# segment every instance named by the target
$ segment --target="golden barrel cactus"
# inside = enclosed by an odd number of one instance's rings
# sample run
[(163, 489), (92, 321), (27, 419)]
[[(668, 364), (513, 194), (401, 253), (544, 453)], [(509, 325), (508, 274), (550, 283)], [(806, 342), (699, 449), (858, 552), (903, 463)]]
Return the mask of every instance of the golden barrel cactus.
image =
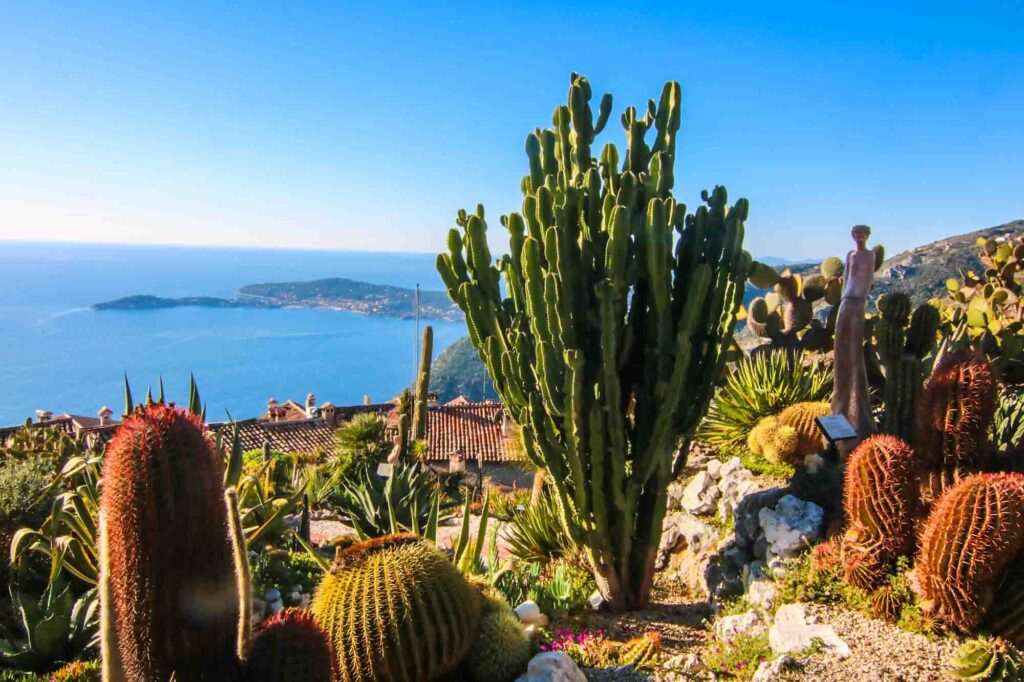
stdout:
[(382, 537), (351, 546), (338, 553), (331, 571), (325, 575), (313, 599), (312, 612), (329, 637), (336, 655), (336, 679), (342, 682), (427, 682), (452, 672), (460, 666), (473, 643), (483, 611), (483, 597), (477, 589), (469, 584), (439, 549), (415, 535), (403, 534)]

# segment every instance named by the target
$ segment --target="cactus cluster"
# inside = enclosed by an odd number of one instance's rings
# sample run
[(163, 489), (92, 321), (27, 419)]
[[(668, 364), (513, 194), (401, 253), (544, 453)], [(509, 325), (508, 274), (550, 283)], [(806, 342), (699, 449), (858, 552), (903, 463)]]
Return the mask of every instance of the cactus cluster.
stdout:
[(802, 402), (789, 406), (778, 415), (766, 417), (758, 422), (748, 436), (748, 447), (753, 454), (762, 456), (770, 462), (794, 464), (803, 460), (806, 456), (821, 451), (825, 446), (824, 438), (814, 419), (831, 414), (831, 409), (828, 403), (820, 402)]
[(612, 98), (606, 94), (595, 117), (590, 105), (591, 83), (572, 73), (567, 104), (555, 109), (552, 128), (536, 130), (525, 139), (530, 172), (522, 179), (523, 209), (500, 218), (510, 235), (510, 252), (495, 262), (490, 251), (483, 206), (471, 214), (461, 210), (437, 266), (452, 300), (465, 312), (469, 334), (510, 417), (521, 426), (527, 455), (550, 474), (564, 528), (587, 551), (600, 589), (614, 611), (642, 607), (648, 601), (670, 481), (683, 467), (690, 438), (708, 406), (714, 384), (723, 370), (752, 260), (742, 247), (749, 202), (742, 199), (730, 207), (724, 187), (702, 193), (703, 204), (691, 213), (672, 196), (682, 101), (679, 83), (666, 83), (658, 101), (651, 100), (644, 111), (629, 107), (619, 119), (628, 139), (623, 155), (610, 143), (595, 158), (591, 145), (610, 117)]
[(325, 575), (314, 596), (311, 608), (317, 620), (329, 635), (336, 655), (336, 674), (342, 682), (359, 681), (399, 682), (435, 679), (458, 668), (472, 646), (483, 608), (481, 595), (464, 578), (440, 550), (413, 534), (386, 536), (354, 545), (338, 553), (331, 571)]
[(981, 250), (979, 254), (984, 270), (980, 275), (970, 271), (961, 271), (961, 279), (951, 278), (946, 282), (948, 295), (943, 301), (943, 318), (962, 340), (994, 361), (1009, 383), (1021, 383), (1024, 378), (1024, 321), (1021, 297), (1024, 292), (1024, 236), (1002, 240), (981, 238), (977, 241)]
[[(1000, 590), (1016, 590), (1018, 573), (1009, 570), (1017, 562), (1024, 543), (1024, 474), (975, 474), (962, 480), (945, 493), (931, 511), (920, 537), (916, 568), (921, 595), (933, 604), (940, 620), (957, 629), (968, 633), (985, 622)], [(1018, 644), (1022, 643), (1019, 635), (1024, 634), (1024, 620), (1018, 612), (1016, 620), (1001, 618), (996, 634), (1006, 633)]]
[(880, 315), (873, 325), (875, 344), (885, 374), (884, 407), (881, 432), (897, 436), (908, 442), (914, 442), (916, 431), (918, 401), (926, 374), (925, 358), (934, 351), (936, 338), (941, 321), (938, 309), (927, 303), (921, 304), (910, 314), (910, 299), (904, 292), (879, 297), (877, 304)]
[(982, 354), (965, 349), (944, 355), (937, 364), (923, 391), (919, 407), (918, 429), (915, 447), (926, 475), (922, 483), (922, 501), (927, 508), (947, 489), (964, 476), (983, 470), (988, 466), (991, 458), (991, 450), (988, 440), (989, 427), (994, 413), (999, 384), (991, 364)]
[[(235, 489), (224, 490), (225, 467), (202, 423), (197, 399), (188, 411), (158, 402), (132, 409), (107, 448), (100, 508), (99, 574), (102, 668), (105, 682), (172, 679), (182, 682), (246, 680), (252, 682), (293, 679), (326, 682), (330, 677), (291, 677), (278, 674), (285, 662), (272, 660), (275, 655), (290, 655), (281, 647), (271, 646), (271, 638), (292, 630), (292, 624), (251, 640), (251, 584)], [(321, 645), (327, 646), (326, 635), (306, 620), (307, 643), (319, 633)], [(252, 654), (258, 654), (259, 666), (249, 667)]]
[(1012, 644), (1001, 638), (984, 637), (968, 641), (959, 648), (955, 656), (950, 662), (947, 673), (951, 679), (979, 682), (1016, 682), (1024, 679), (1024, 655)]
[(845, 472), (844, 499), (847, 527), (842, 544), (844, 571), (848, 583), (866, 590), (878, 589), (897, 557), (911, 554), (914, 547), (914, 518), (917, 487), (915, 454), (909, 445), (894, 436), (876, 435), (861, 442), (848, 459)]

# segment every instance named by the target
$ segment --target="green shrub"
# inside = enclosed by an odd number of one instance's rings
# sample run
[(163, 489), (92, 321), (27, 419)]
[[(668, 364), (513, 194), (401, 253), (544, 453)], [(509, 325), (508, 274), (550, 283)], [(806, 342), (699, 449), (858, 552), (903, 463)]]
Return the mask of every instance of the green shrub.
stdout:
[(9, 556), (9, 549), (12, 535), (21, 527), (38, 527), (49, 515), (53, 493), (49, 491), (49, 486), (55, 472), (53, 462), (45, 459), (32, 459), (24, 460), (11, 458), (0, 462), (0, 550), (5, 558)]
[(813, 402), (827, 399), (831, 391), (833, 376), (831, 370), (822, 369), (815, 365), (807, 366), (784, 349), (761, 353), (741, 359), (727, 378), (725, 384), (717, 391), (711, 406), (698, 431), (699, 438), (718, 447), (724, 453), (739, 454), (745, 451), (748, 434), (758, 421), (767, 416), (775, 415), (791, 405), (801, 402)]
[(302, 594), (312, 594), (321, 579), (323, 571), (319, 563), (305, 552), (299, 552), (276, 549), (267, 549), (259, 554), (251, 564), (251, 569), (254, 594), (261, 597), (271, 588), (277, 589), (281, 595), (285, 606), (298, 606), (299, 602), (291, 597), (295, 590)]

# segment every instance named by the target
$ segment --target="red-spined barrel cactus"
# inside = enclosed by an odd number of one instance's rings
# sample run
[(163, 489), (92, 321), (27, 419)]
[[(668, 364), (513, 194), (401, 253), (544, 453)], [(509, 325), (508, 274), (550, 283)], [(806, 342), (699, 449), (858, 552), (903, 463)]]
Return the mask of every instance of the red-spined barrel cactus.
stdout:
[(403, 534), (382, 537), (354, 545), (337, 553), (331, 572), (325, 575), (313, 599), (312, 610), (317, 620), (330, 637), (336, 658), (336, 678), (343, 682), (427, 682), (452, 672), (461, 665), (473, 642), (482, 616), (483, 597), (459, 572), (438, 548), (415, 535)]
[(217, 456), (198, 417), (173, 406), (158, 404), (140, 408), (126, 419), (111, 442), (106, 455), (101, 504), (104, 532), (101, 563), (109, 603), (105, 605), (104, 636), (114, 640), (104, 644), (104, 650), (115, 648), (126, 680), (166, 682), (173, 674), (177, 682), (234, 680), (237, 666), (235, 654), (239, 607), (223, 492), (223, 464)]
[(252, 642), (247, 661), (245, 678), (247, 682), (328, 682), (332, 681), (334, 656), (327, 636), (309, 611), (298, 609), (285, 609), (261, 624)]
[(933, 503), (943, 492), (962, 478), (982, 470), (987, 466), (990, 454), (987, 438), (988, 427), (993, 416), (998, 389), (998, 382), (992, 366), (982, 354), (969, 350), (962, 350), (948, 354), (942, 359), (925, 386), (920, 404), (916, 449), (923, 468), (922, 499), (927, 506)]
[(846, 467), (844, 490), (844, 506), (847, 519), (847, 529), (843, 540), (844, 568), (848, 582), (864, 589), (874, 589), (898, 556), (912, 553), (914, 543), (914, 518), (917, 494), (916, 462), (913, 450), (898, 437), (878, 435), (864, 440), (852, 453)]
[(916, 569), (922, 596), (934, 605), (936, 614), (943, 623), (962, 631), (972, 631), (985, 621), (993, 605), (998, 590), (1008, 590), (1005, 580), (1009, 569), (1019, 561), (1024, 542), (1024, 474), (977, 474), (965, 478), (947, 491), (938, 501), (929, 515), (920, 538)]

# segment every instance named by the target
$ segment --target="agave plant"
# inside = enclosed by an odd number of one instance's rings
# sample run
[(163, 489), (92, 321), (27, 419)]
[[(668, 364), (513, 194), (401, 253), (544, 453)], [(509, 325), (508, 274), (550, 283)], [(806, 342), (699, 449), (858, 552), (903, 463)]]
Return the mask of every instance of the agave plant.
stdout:
[(573, 542), (560, 524), (556, 506), (550, 495), (544, 494), (534, 504), (527, 506), (525, 510), (515, 515), (506, 528), (505, 537), (513, 556), (523, 561), (545, 563), (568, 554), (574, 547)]
[(38, 600), (33, 599), (12, 585), (10, 589), (11, 600), (20, 622), (24, 637), (17, 637), (5, 632), (5, 638), (0, 639), (0, 666), (24, 671), (41, 671), (51, 669), (55, 663), (71, 661), (96, 646), (98, 635), (98, 602), (95, 587), (76, 600), (69, 585), (58, 579), (49, 585)]
[(49, 559), (51, 580), (65, 573), (89, 586), (97, 585), (98, 565), (96, 551), (100, 483), (103, 458), (98, 453), (69, 458), (50, 486), (64, 491), (54, 498), (50, 514), (39, 529), (23, 528), (16, 532), (11, 543), (11, 562), (16, 574), (22, 574), (29, 555), (40, 554)]
[(774, 350), (742, 358), (716, 394), (712, 404), (698, 431), (699, 438), (726, 451), (733, 451), (743, 448), (751, 430), (761, 419), (778, 413), (788, 406), (802, 402), (815, 402), (827, 399), (831, 391), (833, 376), (831, 369), (823, 369), (814, 364), (805, 366), (799, 357), (786, 350)]
[(1024, 446), (1024, 391), (1018, 388), (1004, 388), (999, 395), (996, 410), (991, 429), (992, 441), (998, 449), (1015, 449)]
[(369, 539), (394, 533), (411, 532), (432, 539), (436, 539), (436, 529), (439, 522), (450, 515), (451, 503), (441, 503), (441, 494), (432, 475), (417, 463), (400, 463), (394, 466), (386, 478), (382, 478), (368, 467), (360, 467), (358, 476), (342, 480), (334, 501), (361, 539)]

